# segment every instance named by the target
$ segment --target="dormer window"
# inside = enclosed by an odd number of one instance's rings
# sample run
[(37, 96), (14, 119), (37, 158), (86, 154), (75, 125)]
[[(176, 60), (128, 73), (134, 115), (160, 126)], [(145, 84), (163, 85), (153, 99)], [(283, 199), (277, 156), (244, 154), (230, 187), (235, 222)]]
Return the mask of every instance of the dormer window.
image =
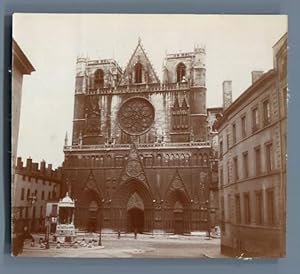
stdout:
[(142, 71), (143, 67), (141, 63), (137, 63), (135, 66), (135, 83), (142, 83)]
[(95, 88), (100, 88), (104, 86), (104, 73), (102, 69), (98, 69), (98, 71), (97, 69), (94, 75), (94, 82)]
[(186, 70), (186, 66), (182, 63), (179, 63), (177, 66), (177, 70), (176, 68), (177, 74), (177, 82), (180, 82), (185, 81)]

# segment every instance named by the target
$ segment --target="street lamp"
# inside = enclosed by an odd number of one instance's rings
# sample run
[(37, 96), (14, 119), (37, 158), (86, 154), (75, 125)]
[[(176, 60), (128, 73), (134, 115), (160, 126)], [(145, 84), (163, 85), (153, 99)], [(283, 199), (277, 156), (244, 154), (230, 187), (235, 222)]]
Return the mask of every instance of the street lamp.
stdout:
[(100, 220), (99, 224), (100, 226), (99, 237), (98, 246), (102, 246), (102, 222), (103, 214), (102, 209), (103, 211), (103, 205), (105, 201), (106, 200), (102, 199), (102, 207), (100, 213)]
[(154, 232), (155, 218), (155, 205), (156, 201), (157, 200), (153, 199), (152, 204), (153, 210), (152, 225), (152, 236), (154, 236)]
[(211, 227), (210, 220), (211, 222), (210, 217), (210, 209), (211, 209), (209, 204), (209, 200), (206, 200), (206, 207), (207, 213), (208, 229), (208, 238), (210, 241), (211, 237), (211, 230), (210, 225)]
[[(189, 220), (188, 225), (189, 233), (192, 231), (193, 227), (193, 205), (194, 201), (192, 198), (190, 201), (191, 206), (190, 204)], [(196, 228), (197, 226), (197, 222), (195, 222), (196, 224)]]
[(164, 231), (165, 224), (164, 223), (164, 213), (165, 215), (164, 206), (164, 200), (163, 199), (160, 201), (161, 205), (161, 227)]
[(46, 243), (46, 249), (49, 249), (50, 247), (49, 241), (50, 235), (51, 218), (51, 217), (52, 216), (46, 216), (46, 233), (45, 237)]
[(121, 209), (118, 205), (118, 212), (119, 216), (117, 224), (118, 226), (118, 239), (122, 238), (121, 237)]

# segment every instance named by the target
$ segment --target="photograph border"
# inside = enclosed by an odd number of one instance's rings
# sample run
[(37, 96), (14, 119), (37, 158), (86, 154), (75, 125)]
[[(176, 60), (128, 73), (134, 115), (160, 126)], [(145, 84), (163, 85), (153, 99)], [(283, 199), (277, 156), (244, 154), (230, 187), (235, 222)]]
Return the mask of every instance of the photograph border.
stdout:
[[(0, 118), (0, 125), (2, 129), (0, 139), (5, 145), (0, 157), (2, 165), (1, 176), (3, 183), (0, 216), (5, 222), (1, 222), (1, 227), (4, 253), (1, 259), (1, 267), (10, 268), (10, 273), (16, 273), (25, 266), (33, 273), (42, 271), (49, 273), (59, 268), (69, 266), (68, 272), (81, 273), (82, 269), (77, 266), (85, 267), (89, 266), (90, 271), (98, 271), (101, 265), (101, 271), (110, 272), (120, 271), (124, 273), (133, 273), (138, 272), (149, 273), (158, 272), (162, 270), (175, 273), (183, 271), (195, 272), (204, 271), (208, 273), (230, 273), (238, 267), (244, 273), (253, 273), (254, 269), (258, 273), (297, 273), (297, 254), (299, 243), (297, 227), (299, 227), (298, 210), (295, 206), (300, 187), (297, 183), (297, 157), (299, 149), (297, 145), (299, 134), (297, 123), (297, 118), (300, 114), (297, 105), (299, 94), (293, 91), (297, 91), (297, 68), (299, 64), (299, 38), (297, 34), (296, 26), (300, 23), (297, 14), (296, 1), (289, 0), (284, 3), (273, 0), (263, 4), (258, 0), (242, 3), (238, 1), (229, 1), (225, 3), (221, 1), (203, 1), (196, 4), (191, 1), (183, 3), (174, 0), (171, 8), (167, 5), (171, 2), (155, 1), (145, 1), (141, 3), (137, 1), (112, 1), (108, 2), (102, 1), (76, 1), (79, 5), (75, 7), (70, 5), (70, 1), (65, 0), (57, 1), (26, 1), (26, 4), (20, 0), (2, 1), (0, 8), (5, 27), (4, 36), (0, 39), (5, 41), (4, 52), (0, 50), (4, 61), (4, 67), (1, 62), (1, 71), (4, 72), (0, 79), (4, 84), (0, 94), (2, 112)], [(11, 16), (13, 12), (99, 12), (174, 13), (237, 13), (259, 14), (272, 13), (289, 15), (289, 60), (288, 64), (289, 94), (290, 98), (288, 112), (289, 118), (288, 123), (289, 127), (288, 142), (288, 170), (287, 205), (288, 209), (287, 228), (287, 259), (267, 259), (240, 261), (233, 259), (204, 260), (168, 259), (157, 260), (145, 259), (104, 259), (98, 260), (77, 258), (72, 260), (64, 258), (15, 259), (10, 257), (10, 210), (9, 206), (10, 200), (9, 196), (10, 180), (10, 96), (9, 92), (10, 88), (11, 24)], [(50, 266), (46, 270), (45, 266)]]

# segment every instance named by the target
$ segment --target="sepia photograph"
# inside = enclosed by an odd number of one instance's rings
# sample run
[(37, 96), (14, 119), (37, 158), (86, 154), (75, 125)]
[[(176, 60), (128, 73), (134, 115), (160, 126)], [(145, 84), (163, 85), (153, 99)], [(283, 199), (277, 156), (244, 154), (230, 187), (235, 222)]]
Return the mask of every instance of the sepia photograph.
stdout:
[(11, 200), (11, 256), (34, 257), (130, 258), (280, 258), (286, 256), (286, 220), (287, 118), (288, 98), (287, 77), (288, 15), (213, 15), (179, 14), (95, 14), (15, 13), (13, 17), (12, 40)]

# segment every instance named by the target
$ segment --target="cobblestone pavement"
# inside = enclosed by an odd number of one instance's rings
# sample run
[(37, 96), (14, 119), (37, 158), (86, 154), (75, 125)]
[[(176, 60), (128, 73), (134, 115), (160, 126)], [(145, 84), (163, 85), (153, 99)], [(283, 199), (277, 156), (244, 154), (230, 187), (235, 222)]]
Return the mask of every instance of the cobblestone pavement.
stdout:
[(45, 235), (34, 235), (36, 241), (35, 246), (31, 246), (29, 241), (25, 241), (23, 253), (18, 256), (60, 257), (74, 257), (119, 258), (220, 258), (225, 257), (220, 254), (220, 239), (208, 239), (207, 237), (174, 235), (144, 235), (138, 234), (137, 239), (134, 239), (134, 234), (123, 234), (119, 240), (115, 234), (102, 234), (102, 246), (98, 246), (98, 234), (90, 234), (77, 237), (78, 241), (82, 241), (84, 237), (87, 243), (89, 239), (94, 239), (96, 244), (91, 247), (78, 245), (78, 248), (70, 247), (66, 247), (56, 248), (55, 244), (52, 242), (50, 249), (41, 248), (37, 240)]

